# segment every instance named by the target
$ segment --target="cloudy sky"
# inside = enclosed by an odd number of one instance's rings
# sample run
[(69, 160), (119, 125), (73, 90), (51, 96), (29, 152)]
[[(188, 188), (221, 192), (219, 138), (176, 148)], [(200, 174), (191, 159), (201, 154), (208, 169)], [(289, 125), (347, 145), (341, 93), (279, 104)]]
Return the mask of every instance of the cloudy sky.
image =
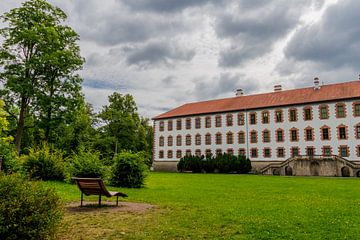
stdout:
[[(135, 98), (141, 114), (149, 118), (185, 103), (234, 96), (235, 88), (242, 88), (246, 94), (251, 94), (272, 91), (275, 84), (282, 84), (283, 89), (311, 86), (315, 75), (324, 83), (342, 82), (357, 79), (360, 72), (360, 26), (358, 18), (360, 11), (360, 1), (354, 0), (177, 0), (50, 0), (51, 3), (63, 9), (68, 15), (67, 24), (74, 28), (80, 35), (80, 44), (82, 55), (87, 60), (81, 73), (84, 79), (83, 88), (87, 101), (97, 110), (107, 103), (107, 96), (115, 91), (132, 94)], [(0, 14), (20, 5), (22, 1), (16, 0), (1, 0)]]

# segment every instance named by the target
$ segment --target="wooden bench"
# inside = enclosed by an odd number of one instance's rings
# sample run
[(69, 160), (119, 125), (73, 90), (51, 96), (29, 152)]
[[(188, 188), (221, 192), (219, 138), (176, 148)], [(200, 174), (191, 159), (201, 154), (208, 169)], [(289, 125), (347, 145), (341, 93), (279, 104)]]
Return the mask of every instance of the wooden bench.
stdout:
[(116, 206), (118, 206), (118, 198), (119, 196), (124, 197), (129, 197), (125, 194), (120, 192), (116, 192), (108, 191), (105, 186), (102, 179), (100, 178), (71, 178), (75, 181), (81, 192), (81, 208), (83, 205), (83, 193), (87, 196), (92, 195), (98, 195), (99, 197), (99, 206), (101, 206), (101, 196), (112, 197), (112, 196), (116, 196)]

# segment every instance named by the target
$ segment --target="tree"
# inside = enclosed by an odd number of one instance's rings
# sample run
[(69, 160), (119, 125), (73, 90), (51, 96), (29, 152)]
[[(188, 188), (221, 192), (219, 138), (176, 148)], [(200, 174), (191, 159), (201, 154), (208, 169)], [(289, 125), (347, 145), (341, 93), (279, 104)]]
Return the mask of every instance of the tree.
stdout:
[(99, 113), (99, 117), (102, 121), (102, 127), (99, 128), (99, 132), (103, 136), (98, 139), (96, 146), (97, 150), (100, 150), (105, 158), (112, 158), (114, 155), (122, 150), (139, 151), (144, 151), (151, 155), (152, 149), (153, 136), (152, 127), (148, 125), (148, 119), (140, 118), (138, 113), (136, 104), (132, 96), (128, 94), (123, 95), (116, 92), (109, 96), (109, 105), (103, 107), (102, 111)]
[(70, 27), (60, 24), (68, 17), (61, 9), (51, 5), (44, 0), (30, 0), (23, 3), (21, 7), (10, 10), (0, 18), (10, 26), (0, 29), (0, 34), (5, 39), (0, 50), (0, 64), (4, 70), (0, 75), (0, 79), (4, 84), (4, 89), (0, 92), (7, 104), (15, 104), (16, 108), (7, 106), (9, 112), (16, 120), (15, 144), (19, 153), (24, 132), (26, 119), (29, 114), (35, 114), (40, 120), (45, 131), (45, 139), (49, 140), (52, 128), (63, 120), (64, 112), (76, 105), (80, 95), (81, 85), (81, 79), (76, 73), (82, 66), (83, 60), (80, 56), (80, 50), (76, 43), (79, 37)]

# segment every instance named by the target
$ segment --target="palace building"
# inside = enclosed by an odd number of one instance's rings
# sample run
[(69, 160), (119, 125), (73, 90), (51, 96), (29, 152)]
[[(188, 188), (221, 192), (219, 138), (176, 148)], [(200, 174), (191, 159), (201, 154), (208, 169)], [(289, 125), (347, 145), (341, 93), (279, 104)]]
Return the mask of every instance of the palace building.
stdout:
[(314, 78), (314, 86), (305, 88), (289, 90), (282, 90), (281, 85), (276, 85), (273, 92), (261, 94), (245, 95), (240, 88), (234, 97), (222, 99), (185, 104), (153, 118), (154, 122), (154, 147), (153, 166), (155, 170), (176, 170), (178, 160), (185, 155), (203, 155), (224, 153), (246, 155), (251, 161), (254, 170), (267, 174), (308, 175), (318, 175), (337, 176), (341, 175), (360, 176), (360, 134), (360, 80), (335, 84), (321, 85), (318, 78)]

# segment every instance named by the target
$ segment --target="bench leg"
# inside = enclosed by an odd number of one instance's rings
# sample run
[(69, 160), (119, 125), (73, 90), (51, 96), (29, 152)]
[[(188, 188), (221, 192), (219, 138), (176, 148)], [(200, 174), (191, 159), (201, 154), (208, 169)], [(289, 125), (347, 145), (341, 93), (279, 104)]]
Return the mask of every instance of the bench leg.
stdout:
[(101, 194), (99, 194), (99, 206), (101, 206)]
[(81, 208), (83, 205), (83, 192), (81, 192)]
[(117, 197), (116, 206), (118, 206), (118, 195)]

